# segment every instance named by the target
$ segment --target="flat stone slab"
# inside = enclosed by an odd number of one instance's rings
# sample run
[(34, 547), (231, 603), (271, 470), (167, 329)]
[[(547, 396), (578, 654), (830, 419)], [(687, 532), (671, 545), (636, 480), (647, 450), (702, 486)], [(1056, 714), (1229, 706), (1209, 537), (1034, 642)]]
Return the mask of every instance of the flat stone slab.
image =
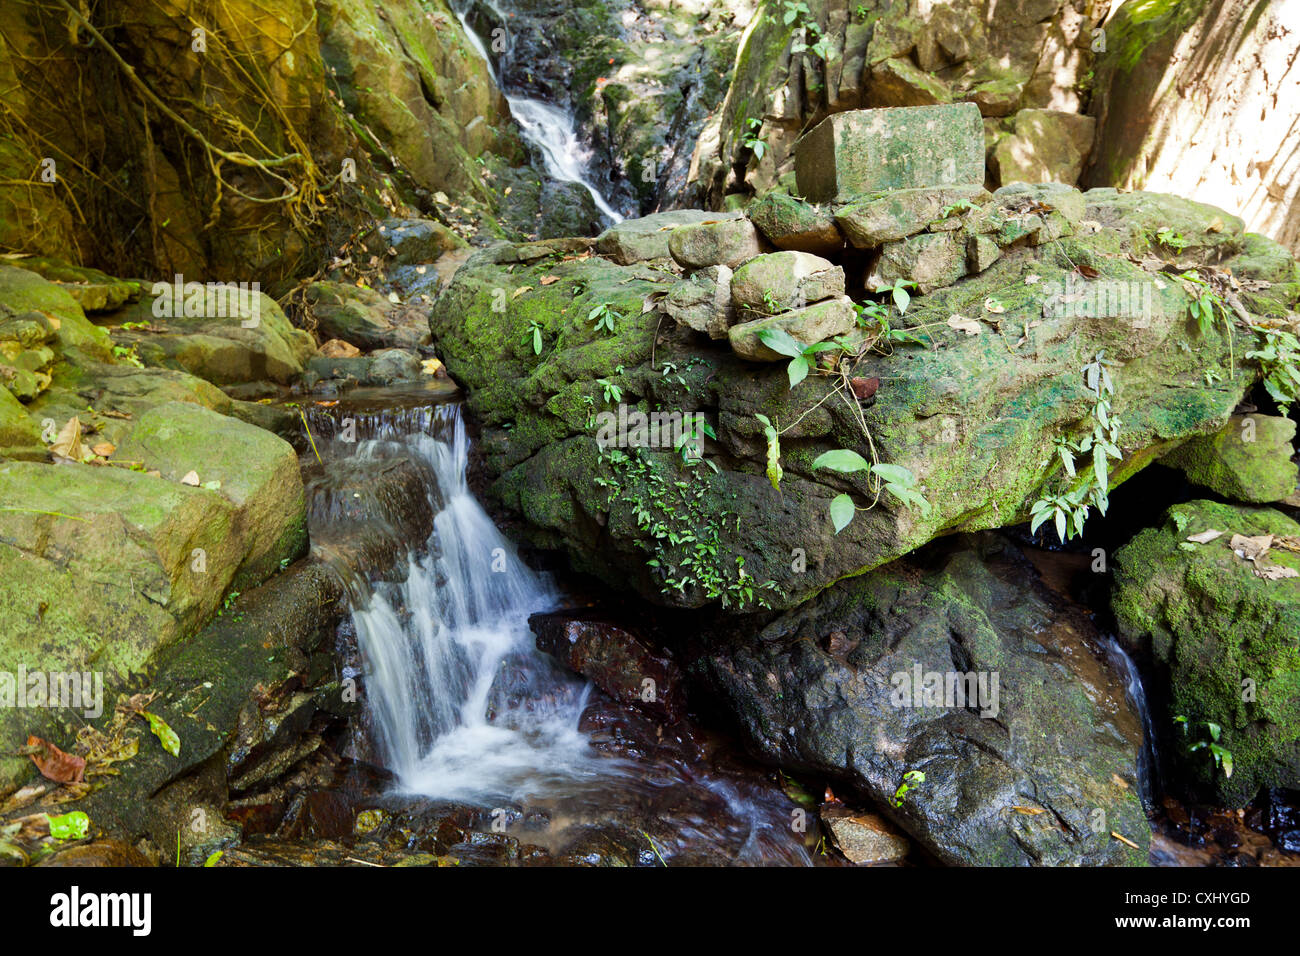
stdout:
[(936, 186), (984, 183), (984, 147), (982, 119), (977, 106), (968, 103), (849, 111), (830, 115), (804, 136), (796, 146), (796, 185), (806, 200), (821, 203), (858, 194)]

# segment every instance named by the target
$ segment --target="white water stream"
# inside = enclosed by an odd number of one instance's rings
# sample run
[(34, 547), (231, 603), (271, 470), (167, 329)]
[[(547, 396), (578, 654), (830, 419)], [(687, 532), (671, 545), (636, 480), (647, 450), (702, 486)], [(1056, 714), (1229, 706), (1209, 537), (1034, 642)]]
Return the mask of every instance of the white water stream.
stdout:
[[(588, 171), (592, 156), (580, 139), (573, 116), (544, 101), (510, 93), (498, 75), (484, 43), (468, 21), (468, 9), (462, 4), (455, 4), (454, 9), (469, 42), (486, 63), (494, 81), (501, 90), (524, 137), (540, 150), (548, 173), (556, 180), (578, 183), (587, 189), (599, 210), (616, 224), (625, 218), (614, 210), (605, 197), (590, 181)], [(486, 4), (496, 14), (503, 25), (500, 29), (504, 32), (508, 17), (494, 2)], [(510, 38), (506, 35), (502, 37), (508, 47)]]
[[(811, 860), (789, 829), (789, 800), (759, 777), (716, 773), (702, 764), (612, 755), (597, 749), (579, 725), (592, 693), (590, 685), (560, 668), (536, 647), (528, 615), (558, 607), (563, 599), (548, 577), (528, 569), (473, 496), (465, 480), (470, 446), (459, 403), (349, 414), (355, 420), (358, 443), (322, 440), (323, 453), (366, 459), (411, 458), (428, 469), (433, 529), (427, 541), (403, 541), (410, 550), (404, 580), (376, 580), (354, 592), (352, 616), (362, 656), (368, 724), (384, 766), (396, 773), (400, 792), (486, 807), (542, 807), (569, 823), (640, 820), (657, 829), (656, 854), (689, 860), (692, 854), (739, 863), (807, 864)], [(312, 432), (321, 437), (331, 429), (318, 417)]]

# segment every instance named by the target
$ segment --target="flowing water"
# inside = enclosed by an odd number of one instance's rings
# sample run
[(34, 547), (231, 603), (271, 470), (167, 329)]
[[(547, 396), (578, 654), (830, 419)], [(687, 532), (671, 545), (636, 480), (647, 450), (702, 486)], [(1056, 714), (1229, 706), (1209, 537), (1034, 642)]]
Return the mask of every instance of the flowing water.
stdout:
[(1138, 760), (1139, 787), (1144, 806), (1150, 811), (1154, 808), (1161, 786), (1155, 730), (1140, 673), (1132, 659), (1114, 636), (1106, 636), (1105, 647), (1108, 659), (1124, 679), (1126, 695), (1141, 724), (1143, 741)]
[[(364, 687), (370, 730), (384, 765), (396, 774), (399, 792), (527, 814), (540, 810), (552, 821), (549, 833), (529, 835), (529, 843), (561, 845), (569, 829), (634, 820), (665, 860), (749, 863), (809, 863), (802, 836), (791, 831), (791, 802), (757, 773), (659, 754), (636, 759), (593, 746), (592, 729), (604, 723), (637, 720), (604, 699), (592, 707), (593, 690), (536, 649), (528, 615), (560, 606), (565, 598), (549, 578), (528, 569), (473, 496), (465, 482), (470, 444), (458, 403), (400, 409), (313, 411), (311, 426), (323, 458), (354, 463), (413, 460), (426, 472), (433, 523), (427, 542), (409, 542), (404, 575), (353, 584), (353, 621), (364, 664)], [(356, 442), (339, 438), (343, 413), (352, 420)]]
[(469, 7), (464, 3), (455, 4), (454, 9), (471, 45), (487, 64), (494, 81), (501, 90), (525, 139), (539, 149), (549, 175), (558, 181), (578, 183), (587, 189), (600, 212), (617, 224), (625, 218), (614, 210), (606, 198), (591, 181), (590, 168), (592, 153), (581, 141), (574, 116), (547, 102), (510, 92), (506, 74), (509, 63), (510, 39), (505, 27), (509, 16), (495, 3), (489, 2), (484, 5), (494, 14), (499, 23), (504, 49), (502, 53), (503, 68), (500, 76), (485, 44), (469, 21)]

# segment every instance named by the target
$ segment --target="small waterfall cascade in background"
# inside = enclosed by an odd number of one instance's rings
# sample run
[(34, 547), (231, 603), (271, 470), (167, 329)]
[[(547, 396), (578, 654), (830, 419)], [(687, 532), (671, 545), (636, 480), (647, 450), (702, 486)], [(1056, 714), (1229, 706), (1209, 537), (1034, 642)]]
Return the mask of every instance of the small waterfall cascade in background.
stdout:
[(1124, 679), (1126, 695), (1131, 705), (1138, 716), (1143, 735), (1143, 742), (1138, 761), (1139, 790), (1144, 806), (1151, 810), (1161, 785), (1155, 730), (1140, 673), (1133, 660), (1115, 637), (1108, 635), (1105, 639), (1106, 656)]
[[(657, 820), (656, 852), (687, 861), (702, 848), (740, 863), (809, 863), (810, 857), (790, 832), (788, 799), (767, 784), (675, 760), (631, 759), (599, 751), (579, 726), (593, 689), (537, 649), (527, 620), (532, 613), (559, 608), (564, 597), (548, 577), (528, 569), (471, 493), (466, 477), (470, 445), (459, 402), (418, 407), (310, 412), (309, 426), (322, 458), (336, 466), (416, 464), (423, 471), (434, 521), (427, 541), (403, 541), (388, 527), (377, 533), (402, 547), (397, 573), (369, 576), (356, 552), (320, 555), (349, 574), (354, 626), (363, 663), (363, 683), (369, 730), (383, 764), (397, 775), (399, 792), (487, 807), (540, 807), (570, 824), (629, 818)], [(340, 414), (352, 420), (356, 441), (339, 440)]]
[[(588, 172), (592, 156), (579, 137), (575, 117), (544, 101), (511, 93), (497, 72), (486, 46), (468, 20), (468, 6), (462, 1), (452, 6), (474, 50), (483, 58), (507, 101), (511, 111), (525, 138), (540, 150), (548, 172), (555, 180), (578, 183), (586, 188), (600, 211), (616, 224), (625, 218), (614, 210), (604, 195), (591, 183)], [(498, 18), (504, 31), (509, 16), (490, 0), (486, 5)]]

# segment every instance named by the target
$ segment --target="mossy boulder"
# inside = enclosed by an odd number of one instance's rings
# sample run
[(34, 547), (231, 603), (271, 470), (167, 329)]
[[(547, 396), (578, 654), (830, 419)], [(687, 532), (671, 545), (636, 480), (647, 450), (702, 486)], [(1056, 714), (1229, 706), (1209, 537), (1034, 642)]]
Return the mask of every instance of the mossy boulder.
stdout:
[[(451, 375), (468, 389), (470, 407), (483, 427), (484, 464), (495, 497), (523, 520), (520, 530), (537, 545), (563, 549), (577, 567), (663, 603), (693, 607), (727, 598), (735, 607), (763, 600), (782, 608), (798, 604), (835, 581), (883, 565), (941, 534), (1015, 525), (1066, 480), (1054, 443), (1092, 433), (1094, 403), (1082, 370), (1101, 355), (1111, 366), (1122, 459), (1110, 467), (1111, 488), (1187, 439), (1219, 430), (1255, 380), (1256, 370), (1240, 363), (1254, 336), (1220, 324), (1203, 334), (1189, 315), (1187, 292), (1132, 261), (1151, 240), (1121, 216), (1106, 216), (1107, 197), (1089, 195), (1088, 213), (1098, 228), (1032, 245), (1030, 238), (1057, 229), (1056, 219), (1006, 220), (1022, 232), (985, 271), (913, 298), (902, 323), (928, 343), (846, 358), (856, 379), (880, 379), (873, 401), (830, 392), (837, 379), (813, 373), (792, 391), (783, 362), (761, 365), (742, 359), (656, 311), (676, 277), (643, 265), (624, 267), (557, 244), (502, 245), (478, 252), (458, 272), (432, 310), (430, 331)], [(675, 446), (628, 426), (614, 450), (597, 443), (603, 414), (659, 416), (658, 422), (699, 412), (718, 438), (704, 438), (705, 457), (718, 468), (690, 466)], [(864, 474), (840, 476), (812, 464), (824, 452), (842, 448), (910, 471), (930, 510), (876, 492)], [(1216, 217), (1158, 197), (1139, 197), (1150, 219)], [(780, 490), (768, 480), (768, 443), (759, 413), (780, 430)], [(859, 510), (849, 527), (836, 534), (827, 509), (839, 494), (850, 494)], [(1230, 218), (1198, 246), (1209, 259), (1235, 245)], [(1061, 306), (1062, 291), (1084, 282), (1088, 302)], [(1091, 293), (1119, 288), (1143, 293), (1115, 301)], [(596, 328), (606, 306), (616, 315), (612, 331)], [(975, 322), (975, 333), (948, 324), (954, 314)], [(1081, 279), (1080, 263), (1097, 272), (1096, 279)], [(540, 354), (534, 352), (534, 322), (543, 340)], [(1260, 302), (1285, 313), (1284, 301)]]
[(273, 299), (261, 292), (250, 291), (247, 308), (217, 307), (217, 299), (208, 294), (194, 307), (187, 301), (147, 294), (137, 303), (98, 319), (113, 328), (113, 342), (120, 348), (132, 351), (145, 366), (186, 371), (217, 385), (232, 385), (270, 380), (284, 385), (299, 377), (316, 346), (309, 332), (294, 327)]
[(1221, 430), (1212, 435), (1194, 438), (1162, 459), (1162, 464), (1181, 469), (1190, 481), (1228, 498), (1247, 503), (1264, 503), (1282, 500), (1295, 493), (1298, 467), (1293, 460), (1296, 423), (1290, 418), (1253, 414), (1233, 416)]
[(376, 291), (351, 284), (331, 281), (318, 281), (309, 285), (305, 292), (306, 306), (315, 323), (317, 333), (322, 340), (339, 339), (366, 350), (394, 347), (413, 348), (428, 336), (427, 324), (423, 316), (413, 308), (396, 304)]
[[(1115, 555), (1112, 605), (1123, 638), (1154, 658), (1167, 689), (1167, 711), (1156, 716), (1173, 743), (1166, 751), (1185, 786), (1228, 806), (1245, 806), (1261, 787), (1291, 787), (1300, 777), (1300, 577), (1265, 578), (1254, 573), (1261, 564), (1300, 572), (1300, 555), (1277, 542), (1277, 538), (1300, 539), (1300, 525), (1275, 510), (1196, 500), (1168, 508), (1158, 526), (1141, 532)], [(1253, 565), (1235, 553), (1229, 542), (1235, 536), (1274, 535), (1275, 546)], [(1213, 740), (1207, 722), (1222, 729), (1217, 744), (1231, 753), (1231, 777), (1215, 764), (1207, 745)], [(1212, 530), (1224, 533), (1205, 544), (1189, 543), (1188, 537)], [(1186, 718), (1186, 730), (1174, 731), (1176, 717)]]
[[(751, 623), (711, 628), (694, 670), (720, 706), (729, 712), (750, 750), (786, 770), (832, 777), (837, 795), (855, 788), (941, 861), (967, 865), (1145, 865), (1150, 830), (1139, 795), (1140, 720), (1126, 700), (1124, 676), (1114, 672), (1098, 648), (1100, 637), (1086, 615), (1053, 597), (1022, 554), (991, 534), (937, 544), (907, 559), (831, 587), (808, 603), (765, 623), (756, 634)], [(1115, 832), (1139, 845), (1134, 849), (1112, 836)]]
[[(0, 659), (6, 671), (99, 672), (109, 693), (146, 669), (157, 653), (195, 631), (220, 605), (228, 589), (256, 586), (306, 549), (306, 530), (302, 486), (293, 447), (270, 433), (189, 402), (161, 403), (122, 425), (115, 461), (138, 459), (137, 469), (99, 465), (0, 461)], [(18, 747), (37, 718), (25, 711), (0, 707), (0, 737)], [(30, 761), (0, 761), (0, 789), (30, 771)], [(208, 487), (180, 481), (192, 469)], [(160, 373), (132, 370), (139, 377)]]
[(169, 402), (152, 408), (139, 417), (129, 436), (118, 447), (114, 457), (142, 466), (146, 471), (158, 471), (163, 481), (178, 481), (191, 472), (196, 472), (201, 486), (215, 489), (236, 508), (230, 532), (244, 543), (244, 554), (233, 576), (233, 586), (260, 582), (276, 571), (281, 561), (299, 556), (307, 547), (303, 486), (294, 447), (270, 432), (189, 402)]

